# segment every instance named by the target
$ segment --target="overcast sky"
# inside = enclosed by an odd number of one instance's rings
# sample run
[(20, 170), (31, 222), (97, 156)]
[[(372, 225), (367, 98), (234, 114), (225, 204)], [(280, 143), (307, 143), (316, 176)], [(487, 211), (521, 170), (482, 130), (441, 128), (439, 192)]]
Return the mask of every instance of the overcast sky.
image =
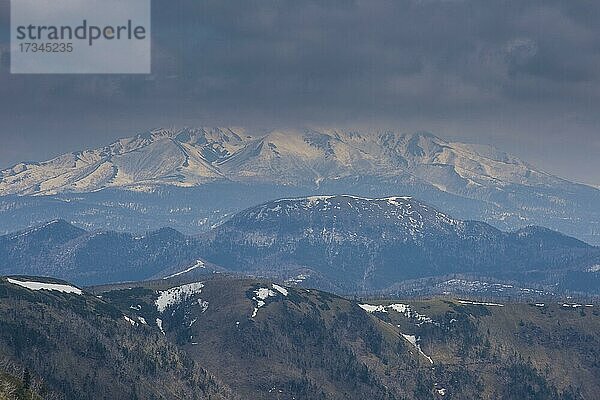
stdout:
[(102, 75), (10, 75), (7, 50), (9, 34), (9, 0), (0, 0), (0, 138), (0, 168), (25, 160), (41, 160), (62, 152), (106, 144), (114, 139), (161, 126), (231, 125), (268, 128), (318, 126), (430, 131), (443, 138), (490, 144), (511, 152), (554, 174), (600, 186), (600, 2), (591, 0), (488, 1), (474, 0), (363, 0), (359, 1), (261, 0), (164, 0), (152, 2), (153, 74), (145, 76)]

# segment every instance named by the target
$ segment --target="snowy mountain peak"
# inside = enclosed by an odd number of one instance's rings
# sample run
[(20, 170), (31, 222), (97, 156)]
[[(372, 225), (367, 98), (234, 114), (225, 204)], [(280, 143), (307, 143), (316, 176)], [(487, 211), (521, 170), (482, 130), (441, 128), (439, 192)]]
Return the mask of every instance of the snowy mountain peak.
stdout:
[(0, 195), (13, 194), (53, 194), (65, 192), (88, 192), (114, 187), (136, 190), (164, 185), (187, 187), (218, 181), (256, 182), (292, 186), (319, 187), (328, 182), (367, 177), (378, 179), (398, 179), (416, 181), (443, 191), (462, 196), (481, 189), (501, 188), (514, 184), (532, 186), (552, 186), (564, 184), (564, 181), (536, 169), (517, 158), (489, 147), (448, 142), (430, 133), (368, 132), (345, 131), (337, 129), (288, 131), (251, 132), (241, 128), (164, 128), (150, 131), (116, 141), (106, 147), (65, 154), (41, 163), (21, 163), (0, 172)]

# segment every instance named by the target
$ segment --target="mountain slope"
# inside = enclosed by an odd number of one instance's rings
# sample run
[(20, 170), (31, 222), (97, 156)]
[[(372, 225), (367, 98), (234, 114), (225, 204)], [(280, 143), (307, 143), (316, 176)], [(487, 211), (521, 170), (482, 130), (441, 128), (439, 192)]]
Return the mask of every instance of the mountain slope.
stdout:
[(447, 298), (402, 301), (396, 300), (354, 301), (316, 290), (287, 287), (263, 281), (222, 277), (201, 281), (150, 281), (81, 290), (63, 281), (21, 276), (0, 279), (0, 390), (26, 386), (42, 398), (108, 398), (262, 399), (320, 399), (324, 400), (401, 399), (435, 400), (444, 399), (568, 400), (594, 397), (599, 389), (600, 321), (596, 304), (555, 304), (499, 303)]
[(133, 290), (98, 291), (106, 300), (124, 308), (134, 306), (140, 310), (136, 312), (148, 321), (161, 320), (160, 326), (167, 338), (177, 344), (192, 358), (216, 373), (219, 379), (236, 388), (243, 398), (262, 399), (278, 398), (285, 399), (362, 399), (367, 397), (377, 399), (394, 399), (376, 375), (368, 371), (361, 357), (353, 353), (353, 344), (367, 350), (369, 345), (364, 343), (370, 334), (378, 335), (376, 323), (360, 310), (346, 301), (327, 294), (314, 294), (323, 299), (322, 307), (340, 302), (344, 312), (349, 312), (355, 319), (351, 336), (348, 328), (335, 333), (324, 319), (326, 313), (317, 307), (314, 299), (309, 300), (301, 290), (290, 291), (280, 286), (245, 280), (216, 279), (199, 283), (194, 282), (175, 286), (169, 282), (155, 282)]
[[(170, 267), (185, 266), (188, 260), (195, 260), (198, 250), (194, 241), (174, 230), (167, 228), (141, 235), (113, 232), (88, 232), (79, 229), (63, 221), (58, 221), (18, 233), (0, 237), (0, 270), (4, 274), (21, 274), (54, 276), (75, 281), (80, 284), (87, 284), (146, 279)], [(74, 231), (77, 235), (67, 236)]]
[(352, 301), (323, 292), (282, 286), (262, 281), (220, 278), (201, 282), (152, 282), (97, 289), (97, 293), (120, 309), (137, 308), (134, 312), (149, 321), (160, 319), (165, 336), (230, 386), (238, 389), (243, 397), (257, 399), (405, 399), (567, 399), (593, 396), (598, 387), (598, 314), (595, 306), (565, 307), (560, 304), (479, 304), (475, 302), (445, 298), (420, 301)]
[(217, 381), (159, 333), (139, 320), (133, 321), (130, 310), (119, 310), (105, 301), (60, 281), (29, 277), (0, 278), (0, 361), (1, 368), (11, 366), (13, 371), (1, 371), (8, 374), (19, 368), (28, 370), (37, 392), (42, 398), (149, 399), (181, 398), (198, 399), (235, 399), (231, 391)]
[[(2, 172), (2, 183), (0, 187), (2, 194), (36, 194), (55, 193), (66, 191), (87, 192), (113, 186), (124, 186), (147, 183), (156, 185), (165, 184), (199, 184), (221, 176), (204, 157), (210, 158), (210, 154), (226, 150), (210, 143), (206, 143), (206, 138), (200, 143), (189, 135), (168, 131), (156, 131), (130, 138), (119, 140), (101, 149), (89, 150), (62, 155), (46, 162), (29, 164), (22, 163)], [(218, 138), (221, 132), (217, 130), (205, 133), (208, 137), (212, 133)]]
[(285, 274), (286, 279), (301, 274), (312, 277), (311, 284), (341, 292), (385, 289), (400, 281), (461, 273), (472, 273), (488, 277), (501, 275), (505, 278), (518, 279), (520, 274), (535, 270), (540, 273), (581, 268), (598, 255), (598, 250), (578, 240), (541, 228), (528, 228), (507, 234), (482, 222), (457, 220), (411, 198), (403, 197), (371, 199), (348, 196), (317, 196), (305, 198), (286, 199), (270, 202), (239, 213), (204, 236), (203, 258), (231, 270), (246, 271), (258, 271), (265, 274)]
[[(95, 224), (105, 224), (106, 218), (93, 218), (100, 210), (114, 218), (126, 218), (129, 225), (139, 229), (139, 217), (153, 228), (157, 228), (145, 214), (157, 212), (146, 210), (155, 200), (116, 191), (111, 193), (114, 208), (106, 209), (104, 203), (89, 193), (108, 188), (161, 193), (159, 215), (186, 229), (198, 228), (198, 222), (214, 216), (214, 212), (237, 211), (264, 201), (295, 194), (348, 193), (372, 197), (382, 197), (400, 193), (409, 193), (464, 219), (484, 220), (504, 229), (534, 224), (547, 226), (593, 243), (600, 243), (600, 190), (561, 179), (540, 170), (515, 157), (486, 146), (449, 142), (428, 133), (367, 132), (363, 133), (339, 130), (273, 131), (253, 132), (238, 128), (201, 128), (197, 129), (160, 129), (118, 141), (103, 148), (62, 155), (52, 160), (39, 163), (22, 163), (0, 172), (0, 195), (48, 195), (46, 219), (65, 217)], [(26, 221), (30, 226), (39, 210), (35, 209), (15, 221), (8, 219), (0, 229), (10, 230)], [(221, 197), (218, 206), (206, 200), (199, 205), (194, 196)], [(263, 192), (246, 198), (245, 193), (255, 184), (263, 185)], [(174, 188), (200, 189), (187, 198)], [(3, 199), (0, 210), (25, 200)], [(199, 219), (190, 221), (190, 208), (202, 213)], [(55, 204), (51, 200), (57, 196), (70, 204)], [(133, 207), (138, 217), (127, 218)], [(132, 207), (122, 207), (131, 203), (130, 197), (135, 199)]]
[(318, 184), (324, 180), (363, 176), (401, 176), (407, 173), (445, 191), (456, 194), (467, 189), (506, 187), (512, 184), (534, 186), (568, 185), (568, 182), (538, 170), (515, 157), (506, 154), (489, 147), (447, 142), (428, 133), (400, 134), (391, 132), (362, 134), (337, 130), (311, 131), (274, 131), (261, 134), (249, 134), (242, 129), (220, 128), (177, 130), (157, 130), (115, 142), (104, 148), (62, 155), (47, 162), (27, 164), (23, 163), (2, 171), (1, 194), (48, 194), (73, 191), (87, 192), (109, 187), (123, 187), (166, 184), (192, 186), (223, 178), (239, 181), (250, 180), (291, 185)]
[(458, 220), (410, 197), (372, 199), (349, 196), (315, 196), (273, 201), (241, 212), (202, 235), (190, 237), (168, 228), (140, 235), (107, 231), (86, 232), (60, 221), (0, 237), (0, 273), (56, 276), (82, 284), (97, 284), (172, 276), (199, 278), (222, 272), (245, 275), (270, 277), (279, 281), (295, 282), (340, 293), (374, 292), (435, 293), (444, 291), (445, 282), (458, 278), (519, 287), (540, 289), (542, 293), (598, 293), (600, 250), (578, 240), (544, 228), (530, 227), (511, 232), (504, 232), (482, 222)]

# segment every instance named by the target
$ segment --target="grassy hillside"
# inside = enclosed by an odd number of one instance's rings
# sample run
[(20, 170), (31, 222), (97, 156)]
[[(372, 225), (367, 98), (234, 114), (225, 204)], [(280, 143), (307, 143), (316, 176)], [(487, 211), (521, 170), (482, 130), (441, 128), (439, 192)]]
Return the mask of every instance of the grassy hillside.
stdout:
[(600, 389), (600, 320), (598, 305), (570, 304), (483, 303), (449, 298), (418, 300), (350, 300), (317, 290), (283, 287), (270, 282), (222, 277), (202, 282), (177, 282), (166, 280), (91, 288), (81, 294), (25, 288), (1, 278), (0, 290), (0, 365), (12, 365), (2, 369), (0, 393), (7, 398), (23, 385), (23, 370), (29, 370), (35, 393), (43, 398), (146, 399), (316, 399), (331, 400), (472, 399), (559, 400), (595, 398)]
[[(164, 290), (167, 286), (147, 289), (120, 290), (102, 294), (104, 298), (123, 308), (138, 307), (146, 320), (153, 321), (160, 318), (167, 337), (182, 348), (190, 356), (237, 390), (243, 398), (266, 399), (275, 398), (310, 398), (321, 399), (370, 398), (384, 399), (393, 398), (353, 351), (351, 344), (361, 348), (366, 353), (370, 353), (370, 335), (379, 340), (378, 322), (348, 301), (322, 292), (300, 290), (290, 291), (286, 297), (268, 285), (248, 280), (218, 280), (206, 282), (200, 293), (168, 308), (162, 313), (158, 313), (154, 304), (156, 297), (155, 290)], [(259, 308), (253, 318), (257, 301), (252, 299), (261, 287), (276, 294), (265, 299), (265, 306)], [(207, 302), (206, 308), (198, 306), (202, 302)]]
[[(600, 390), (599, 347), (600, 318), (595, 307), (564, 307), (560, 304), (549, 304), (542, 307), (531, 304), (482, 305), (461, 303), (457, 300), (441, 298), (418, 301), (352, 301), (320, 291), (286, 288), (286, 296), (269, 283), (222, 278), (208, 281), (196, 292), (174, 303), (159, 313), (154, 302), (170, 285), (164, 282), (149, 284), (143, 289), (114, 290), (103, 294), (104, 298), (122, 309), (136, 307), (146, 320), (160, 318), (167, 337), (228, 385), (237, 389), (242, 396), (257, 399), (279, 399), (438, 399), (550, 399), (591, 398)], [(262, 306), (257, 309), (260, 291), (270, 291)]]
[[(423, 351), (431, 357), (437, 367), (430, 371), (431, 378), (446, 389), (446, 398), (469, 387), (477, 388), (479, 393), (473, 393), (471, 398), (520, 398), (524, 399), (593, 398), (600, 389), (600, 321), (597, 307), (576, 306), (559, 304), (471, 304), (453, 299), (435, 299), (431, 300), (402, 302), (410, 305), (410, 312), (398, 313), (387, 307), (384, 312), (375, 311), (371, 314), (406, 334), (411, 334), (420, 338), (419, 344)], [(456, 384), (456, 375), (472, 380), (472, 385)], [(387, 305), (400, 303), (394, 300), (368, 303), (374, 305)], [(455, 398), (468, 398), (468, 394), (464, 393)], [(426, 321), (423, 316), (431, 318), (431, 322)]]
[(224, 388), (173, 344), (165, 340), (160, 333), (140, 322), (126, 319), (126, 314), (99, 298), (86, 294), (65, 293), (53, 290), (31, 290), (0, 279), (0, 359), (30, 370), (32, 379), (41, 381), (40, 394), (45, 398), (58, 395), (68, 399), (164, 399), (168, 398), (211, 399), (232, 398), (228, 390)]

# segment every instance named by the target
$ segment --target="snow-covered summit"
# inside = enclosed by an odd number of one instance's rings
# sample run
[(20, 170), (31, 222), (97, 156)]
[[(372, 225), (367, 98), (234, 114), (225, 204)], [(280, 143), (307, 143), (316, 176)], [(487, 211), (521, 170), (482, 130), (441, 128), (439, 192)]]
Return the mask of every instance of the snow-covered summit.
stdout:
[(187, 187), (223, 180), (317, 187), (324, 183), (359, 177), (414, 179), (443, 191), (457, 193), (491, 186), (500, 187), (512, 184), (531, 185), (557, 185), (562, 181), (514, 157), (489, 147), (449, 142), (428, 133), (368, 132), (363, 133), (341, 130), (275, 130), (264, 132), (251, 132), (242, 128), (186, 128), (182, 129), (158, 129), (119, 140), (105, 147), (64, 154), (48, 161), (37, 163), (21, 163), (0, 172), (0, 195), (15, 194), (53, 194), (65, 192), (89, 192), (112, 187), (125, 188), (133, 190), (164, 185)]

